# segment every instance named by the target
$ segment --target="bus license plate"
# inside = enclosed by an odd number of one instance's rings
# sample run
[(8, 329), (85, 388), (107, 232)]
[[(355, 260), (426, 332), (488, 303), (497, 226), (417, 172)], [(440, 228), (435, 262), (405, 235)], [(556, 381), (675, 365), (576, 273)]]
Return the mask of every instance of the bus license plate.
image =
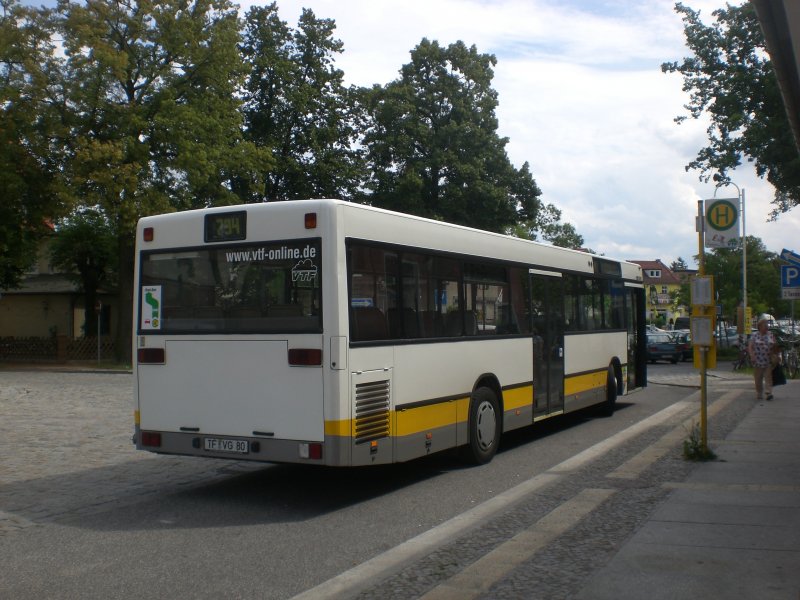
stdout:
[(241, 440), (220, 438), (204, 438), (204, 448), (208, 451), (235, 453), (245, 454), (249, 452), (249, 441), (245, 440)]

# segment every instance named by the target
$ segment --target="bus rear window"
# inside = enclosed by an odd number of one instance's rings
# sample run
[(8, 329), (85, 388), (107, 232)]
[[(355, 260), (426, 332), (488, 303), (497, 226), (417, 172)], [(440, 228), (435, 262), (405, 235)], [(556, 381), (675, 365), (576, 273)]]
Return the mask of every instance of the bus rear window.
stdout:
[(321, 332), (321, 260), (319, 239), (264, 244), (205, 248), (144, 253), (141, 258), (139, 333), (300, 333)]

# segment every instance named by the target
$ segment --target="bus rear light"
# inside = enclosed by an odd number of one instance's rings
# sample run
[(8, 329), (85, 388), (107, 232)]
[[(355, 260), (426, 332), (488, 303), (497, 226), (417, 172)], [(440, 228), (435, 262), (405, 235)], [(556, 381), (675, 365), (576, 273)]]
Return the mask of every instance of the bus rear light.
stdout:
[(322, 362), (322, 351), (319, 349), (309, 349), (297, 348), (288, 350), (288, 361), (291, 366), (321, 366)]
[(142, 431), (141, 434), (141, 440), (142, 446), (153, 447), (160, 448), (162, 443), (161, 434), (157, 432)]
[(299, 446), (299, 457), (305, 459), (321, 460), (323, 453), (323, 445), (320, 443), (301, 443)]
[(145, 227), (143, 230), (143, 241), (148, 242), (150, 242), (154, 240), (154, 228), (152, 227)]
[(317, 213), (306, 213), (304, 217), (304, 223), (306, 229), (315, 229), (317, 226)]
[(139, 348), (137, 352), (137, 359), (140, 364), (165, 364), (165, 350), (162, 348)]

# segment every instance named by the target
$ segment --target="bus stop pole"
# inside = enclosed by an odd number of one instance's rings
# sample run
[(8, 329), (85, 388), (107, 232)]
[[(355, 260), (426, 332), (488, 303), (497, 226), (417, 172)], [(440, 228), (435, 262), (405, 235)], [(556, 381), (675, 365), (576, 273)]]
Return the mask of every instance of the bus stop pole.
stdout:
[[(707, 356), (708, 348), (703, 346), (699, 347), (700, 359), (700, 388), (701, 396), (700, 419), (701, 446), (703, 453), (707, 451), (707, 363), (708, 365)], [(698, 200), (698, 225), (699, 257), (699, 276), (705, 277), (704, 236), (705, 223), (704, 212), (704, 204), (703, 200)], [(699, 314), (698, 307), (693, 306), (693, 314)]]

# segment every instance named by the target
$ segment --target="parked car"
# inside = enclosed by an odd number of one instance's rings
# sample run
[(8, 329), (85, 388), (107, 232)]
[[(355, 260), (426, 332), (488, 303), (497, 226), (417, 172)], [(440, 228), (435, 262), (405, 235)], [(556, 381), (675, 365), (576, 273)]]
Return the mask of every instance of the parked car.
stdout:
[(738, 348), (740, 341), (740, 336), (736, 327), (726, 327), (717, 337), (717, 348)]
[(681, 353), (672, 336), (668, 333), (647, 333), (647, 359), (654, 364), (657, 360), (667, 360), (675, 365), (681, 357)]
[(677, 317), (674, 322), (674, 330), (686, 330), (690, 329), (690, 317)]
[(673, 334), (673, 339), (681, 356), (681, 360), (685, 361), (693, 359), (693, 346), (690, 331), (675, 331)]

